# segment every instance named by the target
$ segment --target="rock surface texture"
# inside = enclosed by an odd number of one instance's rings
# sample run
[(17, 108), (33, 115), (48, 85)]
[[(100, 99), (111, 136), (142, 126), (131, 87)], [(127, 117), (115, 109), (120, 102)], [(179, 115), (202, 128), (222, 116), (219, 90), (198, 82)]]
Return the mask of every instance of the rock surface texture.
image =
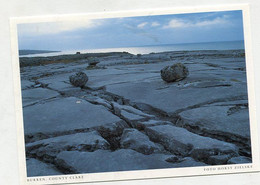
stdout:
[[(105, 172), (170, 168), (251, 163), (252, 161), (246, 77), (244, 53), (241, 49), (234, 51), (185, 51), (144, 54), (136, 56), (126, 52), (114, 53), (79, 54), (63, 56), (35, 58), (20, 58), (23, 106), (23, 114), (28, 177), (68, 174)], [(91, 65), (91, 57), (100, 63)], [(86, 70), (89, 78), (85, 75)]]
[(69, 77), (70, 82), (73, 86), (78, 87), (85, 87), (83, 86), (87, 83), (88, 79), (88, 76), (83, 72), (80, 72), (76, 73), (76, 74)]
[(167, 66), (165, 67), (161, 70), (161, 76), (164, 81), (169, 82), (174, 82), (179, 81), (187, 77), (189, 73), (188, 68), (182, 64), (181, 63), (177, 63), (171, 66)]

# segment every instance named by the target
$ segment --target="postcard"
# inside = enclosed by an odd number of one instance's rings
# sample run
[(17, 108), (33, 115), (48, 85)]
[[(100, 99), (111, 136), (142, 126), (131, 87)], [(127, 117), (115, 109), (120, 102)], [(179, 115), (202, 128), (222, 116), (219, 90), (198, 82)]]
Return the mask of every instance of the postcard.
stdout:
[(91, 182), (204, 175), (250, 172), (259, 170), (259, 162), (258, 139), (255, 106), (253, 63), (251, 53), (248, 6), (212, 7), (197, 9), (173, 9), (70, 15), (62, 15), (38, 17), (17, 17), (11, 19), (11, 28), (16, 108), (16, 114), (21, 182), (29, 185)]

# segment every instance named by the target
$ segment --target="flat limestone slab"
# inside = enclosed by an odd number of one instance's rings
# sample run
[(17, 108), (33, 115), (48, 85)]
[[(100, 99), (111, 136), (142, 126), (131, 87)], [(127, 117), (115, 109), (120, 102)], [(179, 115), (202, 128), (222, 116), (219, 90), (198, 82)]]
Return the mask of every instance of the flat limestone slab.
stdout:
[[(194, 105), (206, 104), (209, 102), (217, 102), (231, 100), (237, 100), (242, 98), (247, 99), (247, 93), (246, 74), (244, 71), (234, 70), (246, 64), (243, 62), (239, 62), (240, 59), (226, 58), (210, 61), (212, 59), (195, 59), (195, 58), (185, 62), (188, 62), (187, 66), (190, 73), (188, 77), (178, 82), (167, 83), (162, 80), (160, 74), (160, 70), (167, 65), (171, 65), (176, 62), (171, 61), (167, 62), (161, 62), (154, 64), (145, 64), (125, 66), (119, 66), (129, 77), (119, 74), (117, 76), (121, 81), (116, 80), (111, 83), (106, 83), (106, 90), (111, 93), (118, 95), (137, 103), (146, 104), (170, 114)], [(131, 80), (137, 77), (132, 77), (125, 70), (125, 69), (129, 68), (134, 71), (138, 71), (138, 80)], [(215, 63), (227, 64), (231, 63), (233, 68), (229, 69), (223, 68)], [(143, 69), (143, 73), (139, 72)], [(102, 81), (106, 81), (105, 77)], [(124, 79), (125, 83), (121, 83)]]
[(61, 136), (45, 139), (31, 143), (26, 144), (26, 150), (27, 152), (31, 152), (32, 150), (36, 150), (35, 153), (40, 155), (43, 154), (52, 154), (54, 155), (64, 150), (70, 150), (89, 151), (93, 151), (99, 149), (109, 149), (109, 144), (105, 139), (101, 137), (97, 131), (93, 131), (91, 132), (83, 133), (79, 133)]
[(172, 123), (168, 121), (156, 120), (150, 119), (152, 120), (144, 121), (137, 121), (132, 123), (133, 127), (135, 128), (144, 130), (147, 127), (149, 127), (161, 125), (172, 125)]
[[(65, 164), (65, 166), (70, 166), (75, 169), (76, 169), (78, 173), (83, 173), (106, 172), (124, 171), (135, 170), (155, 169), (166, 168), (171, 168), (176, 167), (176, 164), (164, 161), (172, 155), (157, 154), (145, 155), (129, 149), (122, 149), (112, 152), (104, 150), (100, 150), (93, 152), (86, 152), (68, 151), (62, 152), (57, 156), (57, 160), (63, 162), (59, 163), (62, 165)], [(204, 163), (194, 162), (193, 163), (194, 166), (200, 166)], [(177, 164), (179, 168), (182, 164)]]
[(134, 107), (126, 105), (121, 105), (115, 102), (111, 103), (113, 104), (113, 107), (118, 109), (122, 111), (124, 110), (124, 111), (135, 114), (140, 116), (147, 117), (152, 117), (154, 116), (145, 113), (139, 110), (134, 108)]
[(69, 76), (74, 74), (76, 73), (66, 73), (64, 74), (53, 75), (51, 76), (45, 77), (38, 79), (39, 82), (45, 84), (47, 84), (49, 88), (59, 91), (63, 91), (75, 89), (81, 89), (78, 87), (74, 87), (74, 86), (70, 84), (69, 80)]
[(120, 143), (122, 148), (131, 149), (135, 150), (138, 152), (148, 155), (153, 153), (157, 153), (163, 150), (163, 147), (150, 141), (149, 137), (144, 134), (141, 132), (135, 129), (132, 129), (128, 128), (130, 129), (125, 129), (121, 137), (121, 139)]
[(36, 103), (42, 100), (49, 99), (57, 96), (60, 94), (55, 91), (44, 88), (36, 88), (32, 89), (24, 90), (22, 92), (22, 100), (23, 106), (26, 106), (31, 104)]
[(145, 129), (146, 133), (152, 141), (153, 141), (157, 142), (161, 144), (170, 151), (174, 153), (185, 155), (189, 155), (191, 153), (195, 153), (199, 155), (202, 155), (198, 153), (206, 153), (207, 156), (209, 152), (210, 153), (216, 151), (222, 153), (237, 153), (238, 149), (235, 145), (218, 140), (207, 137), (204, 137), (190, 132), (183, 128), (167, 125), (158, 125), (160, 126), (148, 127)]
[(124, 97), (134, 102), (147, 104), (170, 114), (189, 107), (192, 106), (202, 104), (202, 103), (207, 104), (208, 102), (212, 102), (225, 101), (231, 99), (235, 99), (238, 97), (247, 97), (247, 87), (243, 84), (233, 84), (232, 86), (224, 87), (199, 88), (193, 87), (188, 87), (184, 88), (176, 86), (176, 83), (172, 83), (166, 84), (161, 81), (153, 81), (151, 82), (128, 83), (126, 84), (116, 84), (107, 86), (107, 91)]
[(103, 125), (120, 121), (120, 118), (114, 115), (110, 112), (104, 107), (100, 105), (94, 105), (83, 100), (78, 99), (73, 97), (68, 97), (70, 98), (66, 98), (35, 105), (33, 106), (25, 107), (23, 110), (24, 126), (25, 134), (46, 133), (62, 132), (71, 130), (88, 128), (95, 127)]
[(133, 83), (158, 76), (157, 74), (151, 73), (147, 73), (133, 72), (129, 74), (129, 72), (125, 71), (125, 74), (116, 74), (103, 76), (98, 76), (92, 77), (90, 76), (89, 80), (86, 85), (92, 88), (96, 88), (113, 84), (129, 83)]
[(31, 158), (31, 159), (26, 160), (27, 171), (27, 175), (28, 177), (41, 176), (58, 175), (64, 175), (64, 174), (58, 171), (54, 166), (50, 164), (44, 163), (36, 159)]
[[(248, 109), (243, 106), (236, 106), (232, 105), (234, 106), (209, 106), (201, 107), (185, 111), (180, 113), (180, 115), (182, 118), (185, 124), (191, 125), (194, 126), (198, 126), (202, 129), (206, 129), (210, 131), (212, 133), (217, 132), (225, 134), (225, 132), (227, 136), (231, 137), (230, 134), (232, 134), (247, 138), (249, 139), (250, 138), (250, 134), (249, 115)], [(234, 110), (233, 112), (231, 111)]]
[(133, 120), (138, 120), (143, 118), (145, 118), (139, 115), (134, 114), (123, 110), (121, 112), (121, 116), (128, 120), (135, 121)]
[(252, 163), (252, 159), (251, 159), (247, 157), (241, 156), (239, 157), (235, 157), (231, 158), (228, 162), (228, 164), (241, 164), (248, 163)]
[(35, 83), (28, 80), (21, 80), (21, 87), (22, 89), (26, 89), (32, 87)]

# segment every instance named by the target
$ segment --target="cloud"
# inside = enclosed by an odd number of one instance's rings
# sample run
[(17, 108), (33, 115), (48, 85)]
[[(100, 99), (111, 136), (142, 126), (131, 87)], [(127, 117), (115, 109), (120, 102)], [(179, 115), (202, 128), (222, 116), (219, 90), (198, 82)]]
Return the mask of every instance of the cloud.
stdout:
[(137, 28), (144, 28), (148, 23), (149, 22), (144, 22), (139, 24), (138, 23)]
[(58, 22), (38, 23), (34, 23), (22, 24), (18, 25), (18, 30), (19, 34), (26, 35), (32, 35), (30, 34), (37, 35), (56, 34), (61, 32), (77, 30), (78, 29), (82, 29), (91, 28), (100, 25), (100, 22), (90, 20), (84, 21), (79, 21), (74, 21)]
[(169, 21), (169, 23), (162, 28), (174, 28), (185, 27), (189, 27), (190, 25), (190, 23), (185, 23), (184, 20), (180, 19), (171, 19), (173, 20)]
[(229, 23), (228, 16), (224, 16), (222, 17), (216, 17), (215, 19), (209, 20), (199, 21), (195, 22), (189, 21), (182, 19), (173, 19), (169, 21), (167, 25), (163, 26), (163, 28), (179, 28), (196, 27), (204, 27), (208, 26), (217, 25), (225, 24)]
[(157, 22), (152, 22), (151, 25), (152, 27), (156, 27), (161, 25)]

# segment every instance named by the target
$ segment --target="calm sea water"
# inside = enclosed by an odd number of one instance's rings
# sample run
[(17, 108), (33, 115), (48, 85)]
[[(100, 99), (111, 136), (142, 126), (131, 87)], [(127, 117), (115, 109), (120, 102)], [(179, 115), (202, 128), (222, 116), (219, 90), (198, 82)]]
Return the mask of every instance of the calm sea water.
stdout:
[(229, 41), (225, 42), (217, 42), (199, 43), (181, 44), (165, 45), (147, 46), (135, 47), (115, 48), (94, 49), (78, 50), (72, 50), (59, 52), (49, 53), (36, 54), (28, 55), (23, 55), (27, 57), (46, 56), (54, 56), (66, 54), (74, 54), (79, 51), (79, 52), (84, 53), (94, 53), (117, 52), (121, 52), (125, 51), (134, 54), (148, 54), (153, 52), (158, 53), (156, 52), (175, 51), (185, 51), (206, 50), (231, 50), (244, 49), (244, 41)]

